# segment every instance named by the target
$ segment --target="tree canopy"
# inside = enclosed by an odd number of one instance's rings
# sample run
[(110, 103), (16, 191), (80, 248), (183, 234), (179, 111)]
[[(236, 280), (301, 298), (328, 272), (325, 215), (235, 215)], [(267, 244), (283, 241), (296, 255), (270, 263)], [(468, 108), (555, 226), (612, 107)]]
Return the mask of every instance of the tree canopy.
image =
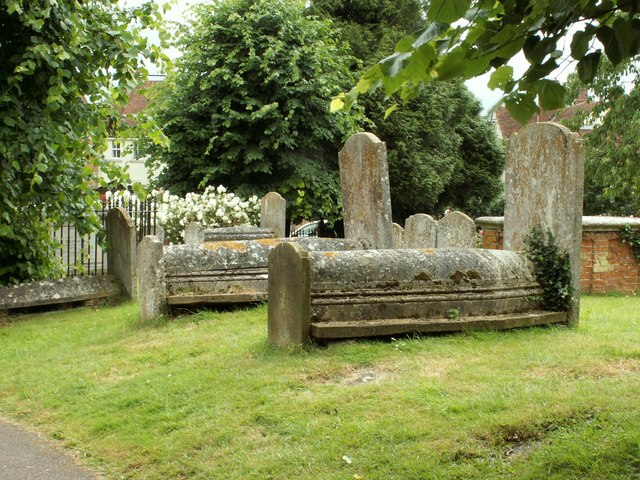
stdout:
[[(400, 40), (396, 45), (395, 51), (362, 74), (356, 86), (348, 93), (337, 96), (332, 103), (334, 109), (352, 105), (360, 94), (382, 88), (387, 96), (396, 94), (403, 102), (416, 95), (419, 84), (435, 80), (467, 79), (492, 71), (488, 86), (503, 90), (505, 105), (514, 117), (523, 124), (541, 108), (548, 110), (563, 107), (566, 97), (566, 90), (558, 81), (547, 77), (572, 61), (577, 63), (577, 73), (582, 82), (590, 83), (595, 76), (601, 59), (606, 57), (615, 65), (636, 55), (640, 48), (640, 0), (587, 0), (565, 1), (512, 0), (431, 0), (422, 28)], [(506, 63), (521, 51), (530, 65), (524, 73), (515, 79), (513, 68)], [(570, 56), (564, 59), (562, 46), (565, 41), (570, 42)]]
[[(585, 213), (590, 214), (602, 214), (627, 215), (640, 213), (640, 67), (636, 61), (628, 61), (616, 66), (604, 60), (590, 85), (589, 91), (594, 101), (594, 108), (589, 112), (581, 112), (568, 122), (568, 126), (577, 129), (585, 125), (592, 126), (593, 130), (585, 137), (586, 146), (585, 165)], [(569, 94), (574, 97), (576, 92), (587, 88), (577, 75), (571, 75), (566, 85)]]
[(305, 2), (286, 0), (225, 0), (214, 4), (196, 6), (194, 22), (181, 31), (177, 47), (183, 52), (156, 103), (155, 116), (172, 142), (169, 152), (156, 150), (151, 154), (168, 165), (160, 179), (161, 185), (176, 193), (198, 190), (207, 185), (223, 185), (244, 196), (276, 190), (287, 199), (292, 219), (319, 218), (335, 221), (340, 211), (340, 191), (337, 153), (348, 136), (356, 131), (363, 118), (357, 111), (333, 115), (328, 110), (329, 99), (354, 81), (350, 68), (354, 61), (345, 47), (339, 45), (330, 21), (305, 16)]
[[(504, 163), (503, 152), (492, 125), (482, 117), (480, 104), (460, 81), (450, 81), (429, 84), (420, 88), (404, 108), (385, 119), (384, 99), (380, 93), (363, 97), (360, 102), (372, 124), (367, 128), (387, 143), (393, 220), (402, 223), (409, 215), (420, 212), (436, 214), (448, 208), (459, 208), (471, 215), (498, 213), (500, 205), (494, 204), (502, 191), (501, 175)], [(426, 10), (423, 2), (416, 0), (384, 0), (343, 2), (334, 0), (314, 0), (311, 12), (330, 16), (339, 28), (343, 39), (348, 42), (353, 53), (365, 67), (375, 63), (376, 59), (408, 33), (418, 28)]]
[(128, 94), (145, 76), (144, 60), (157, 60), (161, 54), (140, 35), (144, 28), (159, 28), (160, 14), (152, 1), (134, 9), (122, 9), (112, 0), (54, 2), (47, 0), (0, 0), (0, 184), (0, 285), (45, 277), (55, 273), (56, 266), (49, 237), (49, 227), (72, 219), (84, 231), (98, 226), (98, 218), (94, 210), (96, 194), (92, 188), (98, 181), (97, 170), (110, 170), (103, 156), (107, 137), (123, 123), (117, 109), (126, 103)]

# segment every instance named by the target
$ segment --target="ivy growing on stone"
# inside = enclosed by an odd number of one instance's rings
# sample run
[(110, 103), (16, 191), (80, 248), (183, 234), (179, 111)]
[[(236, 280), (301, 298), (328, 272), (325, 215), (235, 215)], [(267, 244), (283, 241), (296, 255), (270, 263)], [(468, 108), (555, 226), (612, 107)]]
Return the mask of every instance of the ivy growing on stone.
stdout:
[(635, 257), (640, 262), (640, 230), (633, 229), (630, 225), (625, 225), (620, 231), (620, 236), (623, 243), (626, 243), (631, 246)]
[(543, 291), (542, 298), (542, 306), (545, 310), (562, 312), (569, 310), (574, 292), (571, 283), (571, 266), (568, 252), (559, 252), (554, 236), (550, 231), (546, 231), (538, 225), (531, 230), (524, 240), (525, 246), (524, 252), (528, 259), (533, 263), (535, 275)]

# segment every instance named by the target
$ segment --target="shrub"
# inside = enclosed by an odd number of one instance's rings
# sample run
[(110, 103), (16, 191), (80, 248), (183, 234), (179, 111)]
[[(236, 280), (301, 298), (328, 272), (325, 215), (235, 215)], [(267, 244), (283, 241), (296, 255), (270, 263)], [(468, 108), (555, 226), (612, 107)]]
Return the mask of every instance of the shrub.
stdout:
[(194, 193), (188, 193), (183, 197), (171, 195), (169, 191), (165, 191), (160, 195), (156, 194), (159, 202), (158, 217), (160, 224), (164, 229), (166, 238), (173, 243), (181, 243), (184, 238), (184, 227), (191, 222), (198, 222), (206, 228), (226, 227), (241, 225), (257, 225), (260, 218), (260, 200), (255, 194), (246, 200), (226, 190), (225, 186), (211, 187), (206, 188), (202, 194)]

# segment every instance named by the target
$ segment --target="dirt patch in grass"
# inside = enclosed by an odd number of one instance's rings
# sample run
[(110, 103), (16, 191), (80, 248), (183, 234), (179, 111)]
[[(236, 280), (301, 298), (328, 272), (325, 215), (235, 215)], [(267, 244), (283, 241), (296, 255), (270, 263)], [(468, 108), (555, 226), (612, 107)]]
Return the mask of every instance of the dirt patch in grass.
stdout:
[(541, 443), (552, 433), (561, 430), (570, 430), (578, 428), (586, 423), (593, 423), (600, 411), (596, 410), (584, 410), (586, 411), (570, 412), (552, 419), (536, 422), (516, 424), (501, 424), (494, 426), (490, 432), (478, 435), (478, 439), (483, 443), (491, 447), (498, 447), (502, 452), (503, 458), (512, 459), (520, 457), (525, 457)]
[(389, 379), (396, 373), (397, 369), (394, 365), (384, 363), (371, 366), (346, 366), (336, 371), (321, 371), (307, 372), (303, 374), (303, 382), (308, 385), (314, 384), (329, 385), (354, 386), (369, 384), (378, 384)]

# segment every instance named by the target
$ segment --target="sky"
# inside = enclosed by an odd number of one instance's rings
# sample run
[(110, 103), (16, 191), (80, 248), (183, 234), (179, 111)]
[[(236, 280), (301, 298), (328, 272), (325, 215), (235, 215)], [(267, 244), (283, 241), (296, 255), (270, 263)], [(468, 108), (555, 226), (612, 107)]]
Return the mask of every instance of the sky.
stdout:
[[(499, 90), (492, 90), (487, 87), (487, 83), (489, 79), (490, 73), (474, 78), (465, 82), (470, 91), (481, 101), (484, 113), (487, 113), (500, 99), (503, 93)], [(174, 0), (171, 9), (163, 16), (168, 22), (185, 23), (189, 18), (189, 9), (192, 5), (204, 2), (208, 0)], [(514, 76), (520, 75), (526, 70), (528, 63), (522, 54), (519, 54), (508, 63), (514, 68)], [(558, 74), (557, 79), (562, 82), (573, 71), (574, 67), (570, 67), (563, 70)], [(144, 2), (144, 0), (120, 0), (120, 4), (124, 6), (134, 6)], [(166, 52), (171, 58), (178, 57), (179, 53), (175, 48)], [(160, 5), (164, 5), (169, 0), (153, 0)], [(150, 74), (159, 74), (158, 69), (150, 68)], [(148, 37), (153, 41), (155, 36), (152, 31)]]

